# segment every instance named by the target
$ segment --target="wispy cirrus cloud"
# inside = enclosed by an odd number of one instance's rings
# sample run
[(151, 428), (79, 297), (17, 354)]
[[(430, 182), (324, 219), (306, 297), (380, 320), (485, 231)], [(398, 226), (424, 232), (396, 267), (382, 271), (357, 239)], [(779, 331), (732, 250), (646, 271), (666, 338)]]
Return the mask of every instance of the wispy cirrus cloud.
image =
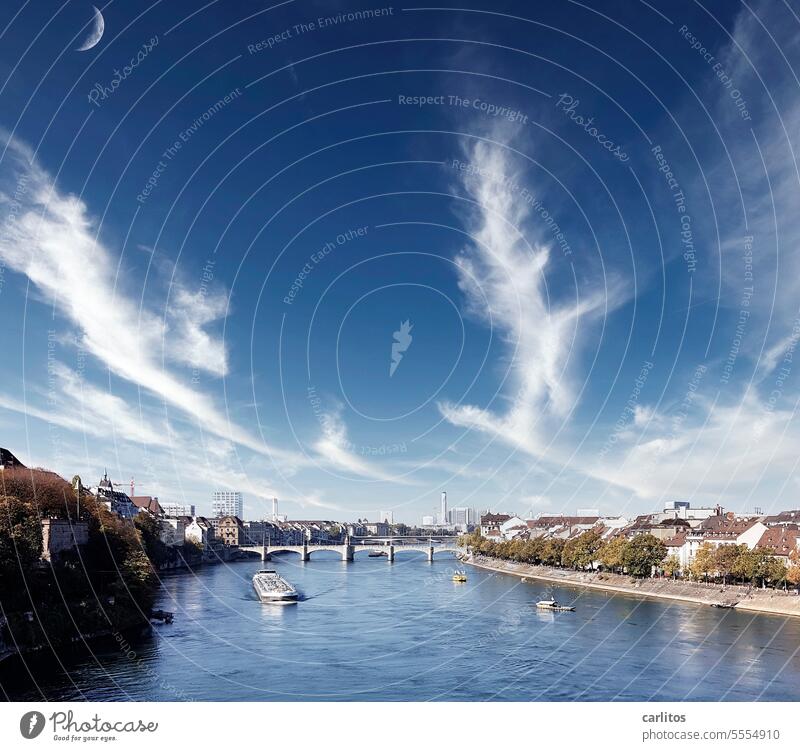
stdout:
[[(77, 197), (61, 192), (49, 174), (37, 163), (27, 145), (0, 133), (5, 150), (0, 171), (0, 204), (4, 213), (0, 227), (0, 260), (10, 269), (26, 276), (42, 296), (75, 326), (78, 345), (117, 376), (141, 388), (200, 425), (207, 432), (268, 457), (289, 471), (312, 462), (300, 453), (266, 444), (219, 410), (210, 397), (186, 384), (179, 375), (163, 365), (164, 361), (198, 368), (216, 376), (227, 373), (227, 358), (223, 344), (204, 328), (224, 312), (222, 294), (197, 296), (178, 283), (174, 299), (165, 317), (157, 314), (150, 306), (136, 304), (120, 283), (112, 254), (104, 245), (86, 204)], [(108, 408), (122, 408), (121, 400), (109, 396)]]
[(617, 284), (573, 294), (572, 303), (561, 302), (548, 290), (546, 277), (552, 262), (550, 249), (545, 245), (529, 241), (531, 212), (529, 206), (511, 186), (517, 184), (507, 153), (500, 146), (478, 141), (469, 154), (473, 169), (465, 176), (463, 186), (476, 204), (473, 219), (472, 240), (457, 259), (460, 287), (465, 294), (468, 310), (499, 331), (507, 347), (509, 375), (504, 396), (511, 405), (501, 413), (484, 407), (446, 402), (439, 405), (442, 415), (452, 424), (490, 434), (532, 455), (538, 455), (543, 449), (542, 429), (549, 418), (567, 419), (576, 404), (576, 394), (572, 384), (572, 367), (579, 358), (583, 327), (625, 300)]
[(407, 484), (407, 480), (401, 477), (387, 473), (358, 455), (358, 448), (349, 440), (347, 427), (342, 415), (343, 411), (341, 404), (336, 404), (334, 408), (321, 415), (321, 435), (314, 444), (314, 448), (323, 464), (342, 471), (372, 480), (391, 481), (396, 483)]
[[(269, 458), (287, 477), (302, 469), (322, 465), (371, 479), (392, 479), (352, 452), (340, 414), (333, 414), (314, 446), (316, 456), (268, 444), (220, 410), (210, 396), (188, 384), (185, 376), (164, 363), (190, 367), (217, 377), (229, 374), (229, 358), (224, 342), (208, 328), (227, 314), (229, 300), (225, 291), (205, 283), (194, 289), (171, 268), (170, 301), (163, 313), (129, 295), (118, 275), (116, 258), (103, 241), (84, 201), (61, 192), (48, 172), (39, 165), (25, 144), (0, 132), (0, 143), (6, 147), (0, 167), (0, 262), (29, 279), (37, 292), (75, 327), (74, 344), (120, 378), (177, 411), (175, 417), (193, 422), (209, 439), (209, 445), (222, 461), (213, 474), (236, 478), (237, 487), (267, 498), (276, 492), (268, 481), (250, 479), (235, 467), (246, 461), (232, 450), (233, 445)], [(135, 412), (122, 397), (88, 383), (61, 364), (58, 368), (59, 399), (45, 407), (0, 393), (0, 406), (74, 431), (97, 436), (112, 428), (119, 440), (132, 441), (186, 455), (193, 444), (165, 418), (151, 422), (152, 413)], [(316, 493), (305, 497), (292, 490), (299, 504), (333, 508)], [(34, 387), (28, 394), (43, 401), (48, 397)]]

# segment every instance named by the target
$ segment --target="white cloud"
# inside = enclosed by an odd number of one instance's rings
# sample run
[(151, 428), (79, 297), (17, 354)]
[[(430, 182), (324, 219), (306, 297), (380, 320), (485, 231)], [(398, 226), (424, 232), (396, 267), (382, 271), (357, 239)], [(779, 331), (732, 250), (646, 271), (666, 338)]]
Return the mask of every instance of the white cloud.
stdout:
[(447, 403), (440, 404), (441, 413), (451, 424), (491, 434), (528, 453), (538, 455), (545, 447), (543, 436), (548, 418), (567, 419), (577, 401), (571, 377), (585, 325), (621, 302), (622, 296), (616, 286), (589, 290), (572, 290), (572, 303), (561, 303), (547, 286), (546, 276), (552, 262), (548, 246), (528, 243), (530, 209), (514, 187), (519, 182), (512, 173), (506, 152), (499, 147), (479, 140), (471, 151), (470, 160), (475, 169), (465, 177), (464, 186), (477, 205), (472, 242), (458, 258), (459, 284), (466, 297), (468, 309), (499, 330), (509, 351), (508, 362), (510, 376), (506, 390), (511, 406), (502, 414), (478, 406)]
[(390, 481), (403, 484), (408, 482), (402, 478), (388, 474), (371, 464), (354, 452), (355, 447), (348, 438), (347, 428), (342, 416), (342, 406), (337, 404), (334, 409), (321, 416), (322, 434), (313, 446), (318, 454), (322, 463), (337, 469), (369, 479), (376, 480)]
[(11, 269), (27, 276), (39, 292), (77, 327), (79, 345), (116, 375), (144, 389), (195, 421), (203, 430), (273, 459), (288, 471), (311, 462), (301, 454), (267, 445), (221, 413), (209, 397), (184, 384), (180, 378), (162, 365), (162, 358), (207, 370), (213, 374), (222, 374), (227, 370), (224, 346), (205, 331), (204, 325), (219, 317), (224, 309), (221, 296), (197, 297), (178, 285), (176, 303), (166, 317), (174, 323), (176, 338), (162, 319), (149, 308), (138, 306), (122, 287), (110, 252), (102, 243), (85, 204), (77, 197), (60, 193), (49, 174), (31, 159), (30, 150), (23, 144), (6, 136), (7, 148), (3, 161), (1, 201), (6, 214), (0, 230), (0, 260)]

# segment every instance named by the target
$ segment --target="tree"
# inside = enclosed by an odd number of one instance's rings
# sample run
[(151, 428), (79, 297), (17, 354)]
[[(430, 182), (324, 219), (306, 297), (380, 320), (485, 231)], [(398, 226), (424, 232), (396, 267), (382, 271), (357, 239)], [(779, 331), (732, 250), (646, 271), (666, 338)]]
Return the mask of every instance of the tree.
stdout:
[(544, 544), (542, 551), (542, 561), (545, 565), (556, 566), (560, 564), (565, 545), (565, 540), (558, 538), (554, 538), (552, 539), (548, 539)]
[(669, 556), (664, 560), (663, 567), (664, 573), (671, 578), (676, 578), (681, 569), (680, 559), (674, 554)]
[(744, 545), (739, 547), (739, 554), (736, 559), (733, 566), (732, 573), (734, 577), (742, 582), (752, 580), (754, 575), (757, 571), (758, 562), (755, 551), (751, 550)]
[(24, 582), (34, 564), (39, 561), (42, 553), (42, 529), (35, 507), (12, 496), (0, 496), (0, 594), (7, 608), (6, 594), (13, 596), (23, 593)]
[(789, 557), (790, 564), (787, 570), (786, 578), (789, 583), (795, 586), (799, 593), (800, 591), (800, 552), (797, 550), (793, 550)]
[(601, 547), (598, 553), (598, 558), (603, 565), (608, 569), (612, 571), (616, 571), (622, 568), (624, 553), (629, 541), (624, 536), (619, 536), (612, 539)]
[(650, 534), (643, 534), (635, 537), (626, 545), (623, 555), (623, 563), (628, 573), (633, 576), (640, 577), (650, 576), (654, 567), (658, 565), (664, 560), (667, 551), (664, 542)]
[(716, 553), (715, 546), (708, 542), (704, 542), (699, 547), (690, 566), (690, 572), (694, 578), (707, 580), (709, 575), (716, 571)]
[(602, 545), (602, 538), (600, 534), (593, 530), (588, 530), (579, 537), (576, 542), (576, 563), (579, 568), (584, 569), (588, 567), (594, 568), (594, 563), (597, 558), (598, 553)]
[(782, 584), (785, 586), (788, 574), (788, 568), (782, 560), (772, 555), (765, 568), (766, 580), (776, 587)]
[(601, 536), (595, 531), (589, 530), (577, 537), (566, 542), (562, 555), (562, 565), (581, 570), (593, 565), (602, 544)]
[(739, 546), (739, 545), (724, 544), (717, 547), (713, 556), (713, 561), (715, 569), (723, 578), (723, 582), (727, 583), (728, 579), (737, 569), (737, 562), (743, 552), (743, 548), (747, 549), (746, 545)]
[(561, 559), (561, 565), (567, 568), (579, 568), (577, 561), (577, 539), (567, 540), (564, 546)]

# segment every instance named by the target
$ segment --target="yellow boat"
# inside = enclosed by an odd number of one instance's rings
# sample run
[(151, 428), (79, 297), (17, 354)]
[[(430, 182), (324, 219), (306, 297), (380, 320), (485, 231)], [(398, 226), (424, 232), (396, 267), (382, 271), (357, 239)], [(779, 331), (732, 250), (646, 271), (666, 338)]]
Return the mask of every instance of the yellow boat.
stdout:
[(457, 571), (452, 575), (452, 580), (455, 582), (463, 583), (467, 581), (467, 577), (465, 572), (461, 571)]

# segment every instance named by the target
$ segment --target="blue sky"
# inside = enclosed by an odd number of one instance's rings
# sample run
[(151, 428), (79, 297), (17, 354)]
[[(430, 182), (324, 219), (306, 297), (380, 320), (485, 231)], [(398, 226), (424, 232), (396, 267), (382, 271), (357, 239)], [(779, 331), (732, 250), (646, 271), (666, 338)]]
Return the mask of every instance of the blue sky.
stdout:
[(794, 150), (799, 124), (798, 3), (486, 3), (459, 9), (310, 2), (113, 2), (101, 6), (105, 31), (95, 48), (78, 52), (92, 25), (92, 4), (6, 2), (0, 12), (0, 303), (6, 357), (0, 363), (0, 441), (24, 461), (94, 481), (102, 470), (148, 494), (209, 508), (213, 488), (242, 489), (250, 517), (263, 515), (273, 495), (293, 518), (356, 518), (392, 508), (396, 518), (417, 522), (447, 489), (451, 504), (534, 513), (592, 507), (631, 516), (675, 497), (745, 511), (797, 506), (797, 378), (792, 362), (798, 335), (798, 171)]

